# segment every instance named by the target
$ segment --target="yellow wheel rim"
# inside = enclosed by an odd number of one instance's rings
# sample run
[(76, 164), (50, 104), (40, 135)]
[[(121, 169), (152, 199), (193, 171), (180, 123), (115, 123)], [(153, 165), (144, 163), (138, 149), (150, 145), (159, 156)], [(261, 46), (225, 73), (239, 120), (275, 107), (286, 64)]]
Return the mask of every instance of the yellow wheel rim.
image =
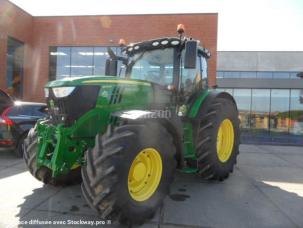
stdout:
[(71, 170), (76, 169), (81, 166), (80, 164), (76, 163), (71, 167)]
[(128, 178), (128, 189), (131, 196), (134, 200), (139, 201), (144, 201), (148, 199), (153, 195), (157, 188), (160, 182), (162, 174), (162, 160), (159, 152), (152, 148), (146, 148), (139, 152), (132, 163), (129, 171)]
[(231, 155), (233, 150), (234, 140), (234, 128), (232, 122), (228, 119), (224, 119), (221, 123), (218, 131), (217, 138), (217, 152), (219, 160), (224, 163), (224, 162), (228, 161)]

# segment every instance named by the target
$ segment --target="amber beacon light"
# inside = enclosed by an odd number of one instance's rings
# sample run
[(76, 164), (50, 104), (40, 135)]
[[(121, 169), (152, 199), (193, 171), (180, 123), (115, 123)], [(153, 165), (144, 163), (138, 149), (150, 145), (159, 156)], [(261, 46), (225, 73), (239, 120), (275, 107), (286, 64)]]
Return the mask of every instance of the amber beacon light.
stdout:
[(119, 45), (122, 46), (122, 47), (126, 45), (126, 41), (125, 40), (121, 38), (119, 41)]
[(182, 24), (178, 24), (177, 29), (178, 34), (182, 35), (185, 31), (185, 26)]

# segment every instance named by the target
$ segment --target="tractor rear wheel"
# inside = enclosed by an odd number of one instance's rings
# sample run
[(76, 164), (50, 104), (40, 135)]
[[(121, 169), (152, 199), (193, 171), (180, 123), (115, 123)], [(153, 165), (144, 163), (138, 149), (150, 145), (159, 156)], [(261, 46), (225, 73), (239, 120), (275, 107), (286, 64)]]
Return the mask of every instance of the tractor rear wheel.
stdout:
[(115, 128), (112, 132), (107, 132), (102, 136), (97, 134), (95, 147), (88, 150), (86, 155), (87, 161), (87, 166), (82, 168), (82, 188), (83, 194), (90, 206), (98, 211), (103, 219), (111, 219), (130, 224), (141, 224), (146, 220), (152, 218), (162, 203), (164, 198), (168, 193), (174, 174), (176, 167), (176, 161), (175, 157), (176, 149), (171, 136), (165, 128), (161, 124), (147, 123), (140, 123), (136, 124), (129, 124)]
[(45, 184), (49, 184), (57, 186), (58, 185), (69, 185), (81, 183), (81, 167), (78, 167), (70, 171), (68, 174), (53, 178), (51, 174), (51, 170), (46, 167), (37, 168), (36, 161), (36, 156), (38, 148), (38, 136), (36, 126), (30, 130), (25, 140), (24, 141), (24, 159), (30, 173), (37, 179)]
[(231, 100), (220, 98), (216, 98), (209, 108), (207, 113), (203, 116), (200, 117), (199, 124), (199, 128), (197, 134), (197, 140), (196, 147), (199, 172), (202, 178), (210, 180), (217, 180), (221, 181), (227, 178), (232, 171), (239, 153), (239, 123), (237, 107)]

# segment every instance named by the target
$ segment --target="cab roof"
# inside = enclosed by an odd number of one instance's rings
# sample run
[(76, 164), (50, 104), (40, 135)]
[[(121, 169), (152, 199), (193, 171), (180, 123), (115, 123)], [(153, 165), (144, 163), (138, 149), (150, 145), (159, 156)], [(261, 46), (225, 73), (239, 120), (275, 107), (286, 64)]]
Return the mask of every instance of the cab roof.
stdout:
[[(175, 37), (165, 37), (163, 38), (159, 38), (145, 41), (136, 43), (132, 43), (126, 46), (122, 49), (122, 53), (131, 56), (143, 50), (150, 50), (161, 49), (180, 46), (183, 48), (185, 44), (188, 40), (194, 40), (191, 38), (186, 38), (186, 37), (179, 39), (181, 38)], [(209, 50), (199, 45), (200, 41), (197, 40), (198, 44), (198, 52), (200, 52), (204, 57), (209, 58), (210, 54)]]

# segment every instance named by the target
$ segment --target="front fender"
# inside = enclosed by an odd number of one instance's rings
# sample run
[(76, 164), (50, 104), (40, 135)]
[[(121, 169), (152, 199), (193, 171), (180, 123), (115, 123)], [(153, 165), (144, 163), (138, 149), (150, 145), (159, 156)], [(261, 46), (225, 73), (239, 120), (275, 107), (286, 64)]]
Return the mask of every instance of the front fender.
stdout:
[(184, 151), (182, 142), (183, 136), (183, 126), (181, 120), (175, 113), (168, 110), (127, 110), (123, 111), (120, 111), (112, 113), (111, 116), (128, 122), (139, 122), (152, 121), (156, 121), (165, 126), (167, 130), (173, 137), (176, 148), (177, 168), (182, 168), (184, 164)]

